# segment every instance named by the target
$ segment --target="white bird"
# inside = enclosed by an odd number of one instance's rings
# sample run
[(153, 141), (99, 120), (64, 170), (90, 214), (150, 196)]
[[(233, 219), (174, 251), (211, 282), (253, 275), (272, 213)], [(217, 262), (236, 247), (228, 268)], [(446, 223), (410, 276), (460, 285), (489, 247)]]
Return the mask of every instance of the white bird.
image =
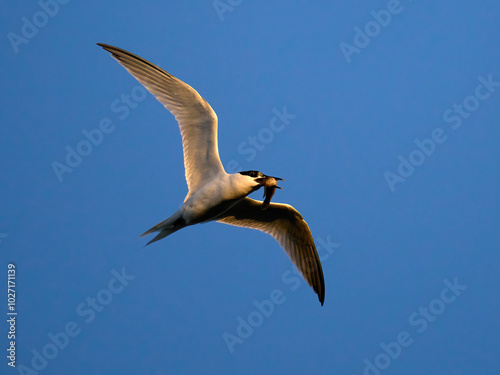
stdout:
[[(318, 295), (322, 306), (324, 302), (325, 288), (321, 263), (309, 227), (298, 211), (289, 204), (269, 203), (277, 185), (278, 178), (267, 176), (257, 171), (247, 171), (231, 174), (226, 173), (219, 158), (217, 142), (217, 116), (209, 104), (192, 87), (144, 59), (127, 51), (110, 45), (98, 43), (101, 47), (110, 52), (115, 59), (168, 109), (175, 117), (179, 125), (182, 138), (185, 172), (188, 188), (188, 193), (181, 208), (170, 217), (145, 232), (142, 236), (156, 232), (160, 232), (149, 244), (159, 240), (187, 226), (212, 221), (259, 230), (274, 237), (282, 247), (308, 283)], [(246, 196), (264, 186), (265, 201), (261, 203)]]

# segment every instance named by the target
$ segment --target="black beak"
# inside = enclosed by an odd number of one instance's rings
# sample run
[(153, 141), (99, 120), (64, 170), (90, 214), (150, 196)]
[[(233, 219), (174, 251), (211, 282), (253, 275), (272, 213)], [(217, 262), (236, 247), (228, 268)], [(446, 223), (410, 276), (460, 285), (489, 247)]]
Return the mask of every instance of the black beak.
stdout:
[(268, 208), (270, 204), (272, 198), (274, 194), (276, 189), (282, 189), (281, 187), (277, 186), (277, 181), (282, 180), (280, 181), (285, 181), (282, 179), (277, 177), (265, 176), (260, 183), (264, 186), (264, 201), (262, 204), (261, 209), (264, 210)]
[(258, 178), (255, 179), (255, 181), (263, 186), (269, 186), (267, 183), (272, 179), (276, 180), (277, 181), (285, 181), (284, 179), (276, 177), (264, 175), (264, 177)]

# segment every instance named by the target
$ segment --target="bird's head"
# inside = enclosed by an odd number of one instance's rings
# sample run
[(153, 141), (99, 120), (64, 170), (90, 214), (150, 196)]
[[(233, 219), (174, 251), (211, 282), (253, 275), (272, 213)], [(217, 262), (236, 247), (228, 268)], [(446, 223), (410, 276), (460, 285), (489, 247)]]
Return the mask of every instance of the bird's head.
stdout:
[(258, 190), (262, 185), (264, 188), (264, 197), (265, 199), (262, 205), (263, 210), (267, 209), (270, 203), (272, 197), (276, 189), (282, 189), (277, 184), (278, 181), (284, 179), (265, 175), (261, 172), (252, 170), (250, 171), (244, 171), (239, 173), (244, 176), (248, 176), (250, 182), (251, 180), (253, 185), (251, 192)]

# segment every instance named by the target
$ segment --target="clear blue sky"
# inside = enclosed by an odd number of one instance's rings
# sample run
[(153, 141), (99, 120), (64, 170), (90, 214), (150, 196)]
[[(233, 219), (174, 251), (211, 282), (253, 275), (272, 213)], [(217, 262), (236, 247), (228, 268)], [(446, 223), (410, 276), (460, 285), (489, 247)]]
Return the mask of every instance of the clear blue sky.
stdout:
[[(43, 0), (39, 2), (3, 2), (1, 6), (1, 120), (0, 263), (2, 319), (0, 374), (15, 374), (185, 374), (206, 373), (229, 374), (492, 374), (500, 372), (499, 223), (500, 50), (498, 46), (500, 2), (494, 1), (387, 1), (327, 2), (287, 1), (93, 2)], [(187, 228), (147, 248), (140, 234), (177, 210), (186, 193), (180, 136), (175, 119), (96, 43), (112, 44), (138, 54), (192, 85), (212, 106), (219, 117), (219, 145), (222, 162), (230, 171), (255, 169), (287, 179), (273, 200), (294, 205), (309, 223), (323, 260), (327, 296), (323, 308), (274, 239), (259, 232), (212, 223)], [(6, 280), (8, 263), (16, 264), (16, 369), (9, 368)], [(271, 129), (272, 118), (285, 110), (292, 118)]]

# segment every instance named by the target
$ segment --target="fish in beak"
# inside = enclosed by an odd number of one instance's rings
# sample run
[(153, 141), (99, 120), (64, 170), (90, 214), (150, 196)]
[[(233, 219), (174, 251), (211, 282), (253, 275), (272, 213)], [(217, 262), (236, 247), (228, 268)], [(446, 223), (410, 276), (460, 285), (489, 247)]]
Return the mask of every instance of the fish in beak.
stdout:
[(274, 194), (276, 189), (281, 189), (281, 187), (277, 186), (277, 182), (280, 180), (285, 181), (282, 179), (277, 177), (265, 176), (264, 177), (257, 179), (257, 182), (264, 186), (264, 193), (263, 197), (265, 198), (262, 204), (261, 209), (264, 210), (268, 208), (270, 204), (272, 198)]

